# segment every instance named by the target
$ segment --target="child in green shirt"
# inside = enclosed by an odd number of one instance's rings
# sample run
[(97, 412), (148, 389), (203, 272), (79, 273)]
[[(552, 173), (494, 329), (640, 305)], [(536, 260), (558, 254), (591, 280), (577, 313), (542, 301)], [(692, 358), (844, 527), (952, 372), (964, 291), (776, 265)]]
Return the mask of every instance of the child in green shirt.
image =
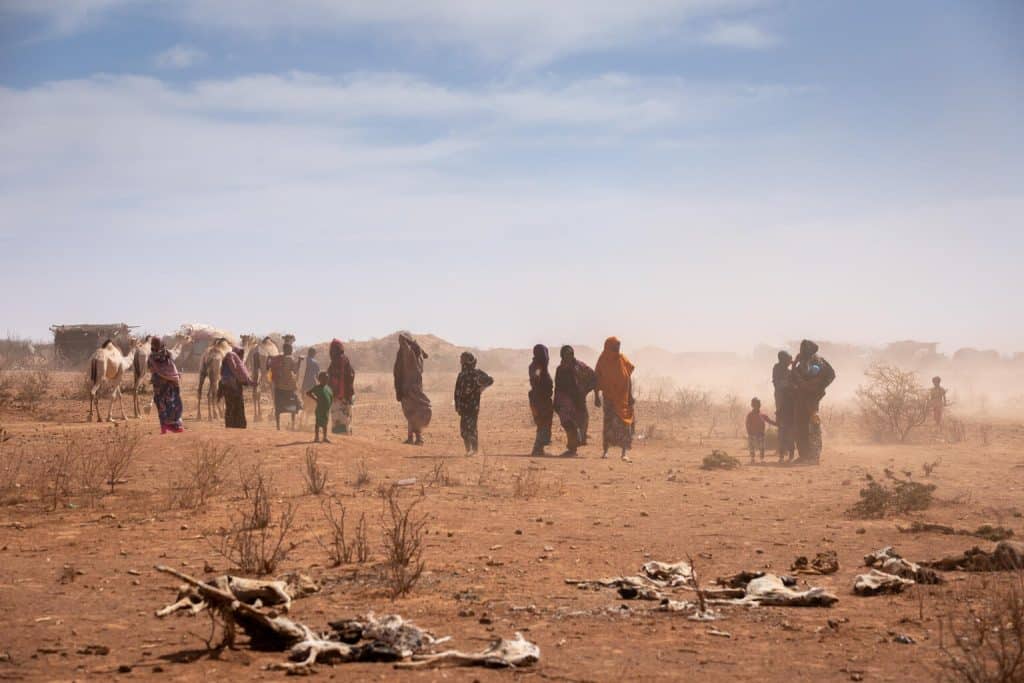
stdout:
[(325, 372), (320, 372), (317, 378), (318, 383), (305, 394), (316, 402), (315, 415), (316, 420), (314, 442), (319, 442), (321, 430), (323, 433), (323, 443), (330, 443), (327, 433), (330, 409), (334, 398), (333, 393), (328, 385), (329, 375)]

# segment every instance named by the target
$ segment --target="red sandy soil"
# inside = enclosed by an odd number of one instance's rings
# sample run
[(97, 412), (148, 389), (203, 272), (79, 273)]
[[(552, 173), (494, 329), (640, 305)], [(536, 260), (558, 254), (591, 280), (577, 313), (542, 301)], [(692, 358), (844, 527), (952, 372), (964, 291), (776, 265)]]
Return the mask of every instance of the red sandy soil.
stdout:
[[(949, 443), (923, 428), (917, 445), (872, 445), (857, 436), (852, 416), (829, 414), (824, 459), (818, 467), (749, 466), (739, 428), (744, 414), (722, 415), (710, 436), (708, 418), (672, 418), (670, 407), (639, 403), (640, 430), (657, 423), (653, 438), (638, 442), (631, 463), (601, 459), (598, 445), (583, 448), (579, 458), (528, 457), (533, 438), (524, 377), (502, 377), (484, 396), (480, 425), (483, 456), (464, 457), (449, 390), (455, 377), (437, 376), (428, 379), (436, 410), (423, 447), (403, 446), (404, 424), (386, 377), (360, 375), (353, 434), (317, 448), (329, 472), (328, 490), (348, 506), (350, 521), (365, 511), (375, 558), (368, 564), (329, 568), (326, 554), (313, 536), (325, 533), (318, 498), (305, 493), (301, 470), (312, 431), (276, 431), (263, 421), (242, 432), (189, 418), (184, 434), (160, 436), (154, 412), (129, 422), (145, 432), (140, 452), (115, 494), (48, 512), (27, 487), (0, 509), (0, 609), (6, 622), (0, 634), (0, 678), (34, 680), (158, 677), (174, 679), (276, 679), (284, 674), (263, 670), (284, 655), (239, 649), (208, 657), (202, 638), (210, 633), (208, 616), (157, 619), (152, 612), (174, 600), (177, 581), (151, 569), (160, 562), (201, 577), (208, 563), (220, 574), (232, 569), (207, 540), (242, 501), (237, 481), (239, 465), (258, 461), (273, 477), (278, 502), (299, 504), (298, 546), (279, 571), (300, 570), (323, 582), (323, 592), (294, 603), (291, 617), (315, 627), (368, 612), (399, 613), (463, 649), (481, 649), (493, 638), (520, 631), (542, 649), (541, 663), (519, 671), (456, 669), (399, 673), (386, 664), (319, 666), (319, 676), (368, 680), (673, 680), (694, 676), (708, 680), (932, 680), (940, 669), (939, 618), (975, 578), (951, 572), (944, 586), (915, 586), (899, 596), (861, 598), (850, 590), (866, 553), (893, 544), (908, 559), (927, 559), (990, 543), (971, 537), (897, 533), (896, 523), (917, 519), (970, 528), (997, 522), (1024, 534), (1020, 511), (1024, 504), (1024, 428), (1018, 422), (995, 425), (986, 446), (970, 428), (967, 442)], [(563, 580), (634, 574), (645, 560), (677, 561), (692, 555), (705, 582), (743, 569), (787, 572), (794, 557), (836, 550), (842, 566), (836, 575), (800, 579), (827, 588), (841, 598), (833, 608), (730, 608), (724, 620), (708, 624), (653, 610), (656, 602), (620, 601), (614, 591), (579, 590)], [(430, 515), (425, 554), (427, 571), (410, 596), (391, 601), (379, 576), (381, 503), (376, 486), (412, 476), (419, 480), (403, 496), (425, 495), (419, 508)], [(71, 373), (54, 376), (60, 385), (34, 414), (8, 409), (0, 415), (11, 437), (2, 456), (25, 461), (62, 445), (65, 433), (93, 439), (111, 426), (85, 423), (86, 402), (73, 396), (81, 378)], [(865, 475), (890, 466), (923, 478), (922, 463), (942, 460), (929, 481), (938, 486), (932, 509), (899, 519), (857, 520), (847, 515)], [(170, 509), (167, 488), (203, 440), (231, 445), (235, 459), (226, 488), (198, 512)], [(733, 471), (701, 471), (699, 462), (714, 447), (741, 456), (745, 466)], [(516, 495), (514, 480), (533, 469), (531, 497)], [(362, 460), (373, 480), (359, 491), (351, 485)], [(187, 377), (186, 417), (195, 416), (194, 376)], [(437, 463), (445, 463), (452, 485), (431, 482)], [(591, 443), (600, 442), (600, 412), (592, 410)], [(88, 645), (107, 646), (108, 655), (79, 654)], [(909, 634), (917, 644), (894, 643), (893, 634)], [(993, 582), (1013, 580), (1005, 574), (988, 577)]]

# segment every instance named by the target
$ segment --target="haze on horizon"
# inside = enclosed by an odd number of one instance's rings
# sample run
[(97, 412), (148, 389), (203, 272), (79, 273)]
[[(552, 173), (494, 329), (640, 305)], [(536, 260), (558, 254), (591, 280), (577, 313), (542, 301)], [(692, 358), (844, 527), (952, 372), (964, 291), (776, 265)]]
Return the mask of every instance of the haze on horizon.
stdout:
[(526, 347), (538, 340), (598, 344), (613, 333), (629, 347), (741, 351), (803, 337), (872, 345), (903, 339), (940, 342), (947, 354), (962, 346), (1024, 352), (1020, 294), (1024, 281), (1024, 6), (1011, 0), (832, 3), (765, 0), (667, 0), (636, 5), (608, 0), (469, 4), (464, 0), (429, 3), (302, 0), (291, 2), (80, 0), (74, 3), (0, 0), (0, 328), (44, 340), (52, 323), (123, 321), (165, 333), (188, 321), (208, 322), (236, 332), (292, 331), (303, 344), (335, 337), (364, 339), (406, 328), (481, 347)]

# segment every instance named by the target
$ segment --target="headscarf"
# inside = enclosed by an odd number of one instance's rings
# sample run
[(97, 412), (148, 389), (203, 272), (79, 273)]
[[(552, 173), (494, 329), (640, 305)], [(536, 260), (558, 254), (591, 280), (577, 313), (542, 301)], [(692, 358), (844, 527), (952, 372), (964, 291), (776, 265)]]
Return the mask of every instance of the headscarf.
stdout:
[(789, 352), (784, 350), (780, 350), (777, 355), (779, 362), (787, 364), (792, 361), (792, 357)]
[(598, 390), (604, 394), (604, 399), (626, 425), (631, 424), (633, 420), (633, 413), (630, 394), (631, 384), (630, 379), (635, 367), (620, 351), (621, 345), (617, 337), (611, 336), (605, 342), (604, 348), (595, 367)]
[(573, 347), (567, 345), (563, 345), (560, 350), (561, 365), (570, 365), (575, 361), (574, 351)]
[(460, 363), (463, 370), (470, 370), (475, 369), (477, 361), (474, 355), (467, 351), (461, 354), (460, 359)]
[(243, 362), (244, 354), (244, 349), (237, 347), (233, 347), (231, 352), (225, 355), (222, 361), (221, 370), (221, 375), (222, 379), (227, 379), (238, 385), (252, 384), (252, 380)]
[(817, 353), (819, 349), (818, 345), (812, 341), (805, 339), (801, 341), (800, 346), (799, 355), (804, 358), (809, 358)]
[(180, 382), (180, 374), (175, 365), (170, 353), (164, 346), (159, 338), (153, 337), (150, 342), (151, 352), (148, 362), (149, 370), (155, 375), (166, 381), (176, 383)]
[(531, 369), (535, 368), (547, 368), (549, 364), (549, 350), (544, 344), (538, 344), (533, 347), (533, 359), (531, 365)]

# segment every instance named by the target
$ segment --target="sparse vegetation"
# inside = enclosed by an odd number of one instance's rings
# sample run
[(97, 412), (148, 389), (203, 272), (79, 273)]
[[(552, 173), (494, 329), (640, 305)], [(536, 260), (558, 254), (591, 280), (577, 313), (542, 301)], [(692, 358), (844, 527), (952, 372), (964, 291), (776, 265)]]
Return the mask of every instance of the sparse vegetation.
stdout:
[(692, 416), (700, 412), (707, 413), (711, 407), (711, 397), (710, 392), (700, 389), (692, 387), (684, 387), (677, 390), (675, 394), (674, 406), (677, 415), (684, 418)]
[(711, 453), (705, 456), (702, 461), (702, 469), (710, 470), (711, 469), (732, 469), (740, 467), (740, 461), (723, 450), (713, 449)]
[(327, 469), (318, 464), (318, 457), (316, 449), (309, 446), (306, 450), (304, 463), (305, 465), (303, 472), (307, 492), (313, 495), (319, 495), (323, 493), (325, 489), (328, 477)]
[(875, 365), (864, 372), (868, 382), (857, 389), (857, 396), (862, 418), (873, 439), (877, 441), (895, 440), (902, 443), (907, 441), (912, 431), (923, 424), (928, 419), (929, 393), (919, 382), (915, 373), (886, 365)]
[(427, 515), (418, 513), (416, 509), (424, 498), (420, 497), (403, 506), (400, 497), (400, 488), (393, 486), (381, 489), (383, 509), (381, 517), (382, 543), (385, 560), (385, 577), (391, 599), (395, 599), (409, 593), (422, 575), (425, 565), (422, 557)]
[(260, 462), (240, 470), (240, 481), (243, 498), (247, 503), (249, 524), (254, 528), (265, 528), (271, 523), (271, 512), (270, 491), (272, 487), (272, 480), (264, 471)]
[(328, 526), (330, 534), (326, 542), (316, 535), (316, 540), (327, 552), (332, 566), (338, 566), (344, 564), (350, 564), (354, 561), (361, 564), (367, 562), (370, 556), (365, 513), (360, 514), (359, 520), (355, 526), (354, 535), (350, 543), (346, 534), (346, 508), (340, 500), (332, 497), (324, 499), (321, 503), (322, 515)]
[(22, 374), (17, 383), (15, 399), (30, 411), (35, 411), (46, 396), (52, 381), (52, 374), (46, 368), (40, 368)]
[(1024, 572), (1016, 572), (1008, 582), (988, 582), (980, 591), (960, 595), (950, 602), (951, 608), (939, 621), (940, 633), (939, 648), (944, 657), (942, 664), (943, 679), (950, 682), (987, 683), (1018, 683), (1024, 679)]
[(425, 478), (430, 486), (448, 487), (457, 485), (457, 482), (451, 475), (444, 460), (439, 460), (432, 468)]
[(115, 487), (120, 481), (136, 457), (142, 438), (142, 434), (137, 428), (119, 425), (115, 424), (108, 434), (103, 453), (107, 482), (111, 494), (115, 492)]
[(353, 483), (353, 488), (359, 490), (364, 488), (371, 483), (372, 479), (365, 460), (361, 458), (358, 464), (355, 477)]
[(269, 479), (257, 464), (252, 470), (248, 482), (248, 492), (243, 503), (231, 516), (231, 525), (219, 532), (217, 541), (213, 545), (215, 551), (230, 561), (244, 573), (262, 575), (272, 574), (296, 546), (290, 539), (295, 522), (297, 507), (287, 502), (276, 516), (271, 502), (272, 494)]
[(192, 456), (181, 465), (183, 471), (170, 485), (170, 507), (185, 509), (194, 509), (204, 506), (211, 497), (222, 489), (225, 481), (224, 472), (232, 457), (232, 450), (230, 446), (221, 446), (212, 441), (204, 440), (198, 442), (194, 448)]
[(892, 482), (887, 486), (869, 474), (865, 475), (866, 485), (859, 491), (860, 498), (850, 510), (851, 515), (860, 518), (881, 518), (891, 513), (904, 513), (923, 510), (930, 507), (936, 487), (934, 484), (924, 484), (913, 480), (907, 471), (902, 478), (887, 468), (884, 472), (887, 481)]
[(513, 496), (516, 498), (528, 499), (536, 497), (540, 493), (541, 487), (541, 475), (539, 470), (532, 466), (527, 466), (513, 476)]

